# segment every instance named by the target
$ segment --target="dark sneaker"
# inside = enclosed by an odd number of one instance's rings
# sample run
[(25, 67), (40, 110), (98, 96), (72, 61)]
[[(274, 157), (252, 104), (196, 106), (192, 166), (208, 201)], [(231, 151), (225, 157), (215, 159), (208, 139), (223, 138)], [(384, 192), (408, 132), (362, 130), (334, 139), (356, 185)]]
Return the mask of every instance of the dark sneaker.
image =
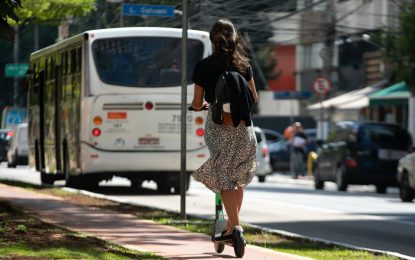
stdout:
[(246, 242), (243, 236), (243, 230), (241, 226), (236, 226), (233, 231), (233, 242), (234, 250), (236, 257), (241, 258), (244, 256)]

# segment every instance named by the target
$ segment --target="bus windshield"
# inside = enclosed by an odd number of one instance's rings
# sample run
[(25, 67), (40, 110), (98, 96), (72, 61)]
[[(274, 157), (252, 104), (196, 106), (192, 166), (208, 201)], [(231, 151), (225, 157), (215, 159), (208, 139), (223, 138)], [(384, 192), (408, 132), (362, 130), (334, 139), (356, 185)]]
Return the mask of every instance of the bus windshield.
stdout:
[[(181, 38), (159, 37), (147, 37), (134, 37), (99, 39), (93, 42), (92, 49), (97, 71), (100, 78), (105, 83), (119, 86), (134, 87), (169, 87), (181, 85)], [(191, 81), (192, 72), (196, 62), (203, 58), (203, 42), (196, 40), (189, 39), (187, 45), (187, 81), (189, 85)]]

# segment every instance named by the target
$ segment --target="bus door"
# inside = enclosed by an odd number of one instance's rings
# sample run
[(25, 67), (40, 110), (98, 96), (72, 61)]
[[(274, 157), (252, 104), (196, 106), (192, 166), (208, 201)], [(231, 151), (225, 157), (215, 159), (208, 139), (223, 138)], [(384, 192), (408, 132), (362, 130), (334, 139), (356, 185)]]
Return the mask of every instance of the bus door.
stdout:
[(62, 173), (61, 170), (61, 157), (62, 159), (61, 152), (61, 148), (62, 140), (61, 142), (62, 120), (61, 98), (62, 74), (62, 68), (60, 65), (56, 65), (58, 66), (55, 66), (55, 98), (55, 126), (55, 147), (56, 165), (56, 169), (58, 174)]
[(37, 137), (39, 144), (37, 148), (36, 148), (39, 155), (40, 162), (39, 167), (39, 168), (42, 173), (45, 169), (45, 141), (44, 137), (45, 131), (44, 127), (45, 123), (45, 117), (44, 119), (45, 112), (44, 101), (45, 89), (44, 84), (45, 86), (45, 72), (44, 70), (39, 73), (38, 101), (39, 113), (39, 136)]

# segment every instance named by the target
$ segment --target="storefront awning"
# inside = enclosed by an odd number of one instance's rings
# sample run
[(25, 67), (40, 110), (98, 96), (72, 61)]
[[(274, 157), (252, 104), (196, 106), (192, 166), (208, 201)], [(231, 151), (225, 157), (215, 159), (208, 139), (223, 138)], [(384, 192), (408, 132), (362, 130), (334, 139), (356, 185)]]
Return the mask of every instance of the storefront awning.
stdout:
[(410, 96), (410, 92), (409, 88), (404, 81), (399, 83), (395, 84), (387, 88), (377, 91), (369, 96), (369, 104), (370, 106), (381, 105), (404, 105), (408, 103), (408, 99)]
[(342, 110), (343, 109), (347, 110), (356, 109), (360, 109), (369, 105), (369, 101), (368, 96), (373, 93), (377, 91), (384, 85), (388, 82), (384, 80), (370, 86), (360, 89), (355, 90), (332, 98), (309, 106), (307, 108), (310, 112), (315, 110), (319, 110), (322, 106), (324, 109), (329, 108), (333, 108)]

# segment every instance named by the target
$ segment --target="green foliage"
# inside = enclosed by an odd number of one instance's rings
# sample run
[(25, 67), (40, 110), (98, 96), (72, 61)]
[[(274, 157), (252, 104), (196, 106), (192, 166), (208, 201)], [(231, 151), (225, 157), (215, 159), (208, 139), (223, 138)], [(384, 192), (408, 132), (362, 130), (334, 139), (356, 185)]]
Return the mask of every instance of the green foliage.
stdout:
[(256, 52), (256, 56), (263, 72), (268, 80), (274, 80), (278, 78), (281, 74), (281, 70), (277, 69), (276, 69), (278, 65), (278, 61), (273, 52), (271, 48), (264, 48), (257, 51)]
[(65, 19), (78, 16), (85, 16), (90, 12), (95, 9), (95, 0), (73, 0), (69, 1), (65, 0), (22, 0), (22, 9), (17, 10), (17, 14), (22, 22), (28, 19), (33, 19), (34, 17), (37, 21), (44, 22), (56, 22), (58, 23)]
[(11, 41), (13, 41), (14, 34), (14, 30), (13, 29), (8, 22), (8, 19), (14, 20), (16, 23), (19, 19), (19, 18), (15, 13), (16, 10), (20, 5), (21, 0), (3, 0), (5, 1), (0, 1), (0, 33), (1, 37), (3, 37)]
[(25, 225), (21, 224), (20, 224), (16, 227), (16, 231), (20, 233), (26, 233), (27, 229), (27, 227)]
[(415, 27), (413, 26), (415, 23), (415, 4), (413, 1), (401, 4), (401, 12), (399, 16), (399, 26), (397, 32), (385, 31), (383, 32), (382, 39), (385, 50), (386, 57), (392, 67), (392, 76), (407, 83), (412, 88), (412, 92), (415, 93), (415, 54), (414, 50), (415, 34)]

